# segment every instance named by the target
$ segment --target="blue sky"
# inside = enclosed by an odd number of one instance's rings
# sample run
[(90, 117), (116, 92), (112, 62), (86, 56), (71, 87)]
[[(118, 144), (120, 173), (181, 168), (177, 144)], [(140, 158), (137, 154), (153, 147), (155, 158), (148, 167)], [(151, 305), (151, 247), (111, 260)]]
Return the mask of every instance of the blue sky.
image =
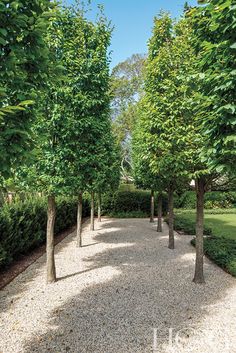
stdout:
[[(94, 14), (98, 4), (104, 4), (105, 14), (115, 27), (113, 32), (111, 48), (112, 54), (112, 67), (129, 57), (135, 53), (143, 53), (147, 52), (147, 41), (150, 37), (154, 16), (158, 14), (160, 10), (165, 10), (170, 12), (173, 17), (179, 17), (181, 14), (185, 0), (92, 0), (91, 4), (92, 14)], [(191, 5), (196, 5), (198, 0), (190, 0), (187, 2)], [(73, 3), (73, 0), (64, 0), (68, 3)]]

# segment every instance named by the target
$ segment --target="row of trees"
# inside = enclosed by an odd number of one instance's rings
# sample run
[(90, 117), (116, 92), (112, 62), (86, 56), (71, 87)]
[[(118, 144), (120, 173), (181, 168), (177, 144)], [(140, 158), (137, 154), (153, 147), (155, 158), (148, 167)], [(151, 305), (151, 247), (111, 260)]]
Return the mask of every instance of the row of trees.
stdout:
[(54, 227), (56, 212), (56, 195), (78, 196), (77, 239), (77, 245), (82, 246), (81, 232), (82, 228), (82, 194), (88, 191), (91, 195), (91, 229), (94, 230), (94, 192), (98, 195), (99, 219), (101, 212), (101, 193), (110, 188), (116, 188), (119, 183), (119, 149), (115, 142), (111, 129), (109, 83), (109, 62), (108, 51), (111, 35), (111, 29), (101, 10), (96, 22), (88, 21), (86, 14), (78, 5), (71, 7), (61, 7), (48, 0), (29, 2), (17, 1), (1, 4), (0, 9), (0, 46), (1, 68), (0, 72), (1, 94), (0, 110), (1, 128), (0, 133), (1, 155), (1, 179), (3, 184), (9, 176), (14, 177), (16, 183), (26, 190), (40, 192), (48, 196), (47, 249), (47, 282), (54, 282), (56, 278), (54, 255)]
[(191, 180), (195, 180), (195, 186), (197, 197), (196, 242), (196, 261), (194, 283), (204, 283), (203, 264), (203, 238), (204, 194), (209, 188), (213, 180), (223, 176), (235, 176), (236, 109), (235, 104), (236, 93), (235, 88), (235, 29), (236, 25), (235, 6), (231, 0), (210, 0), (204, 2), (205, 6), (192, 8), (186, 6), (183, 18), (176, 23), (166, 14), (162, 14), (154, 20), (153, 34), (149, 42), (149, 49), (145, 72), (144, 95), (139, 103), (139, 111), (132, 143), (134, 170), (135, 179), (137, 184), (159, 192), (159, 202), (161, 202), (161, 191), (168, 190), (169, 216), (169, 248), (174, 249), (174, 223), (173, 200), (174, 192), (189, 186)]

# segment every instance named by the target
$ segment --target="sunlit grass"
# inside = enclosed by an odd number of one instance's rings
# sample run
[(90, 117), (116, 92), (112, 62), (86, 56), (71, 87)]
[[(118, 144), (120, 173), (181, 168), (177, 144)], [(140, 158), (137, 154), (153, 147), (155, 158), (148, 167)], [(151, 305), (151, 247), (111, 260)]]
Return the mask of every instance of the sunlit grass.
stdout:
[[(212, 234), (215, 236), (222, 236), (229, 239), (236, 239), (236, 209), (229, 209), (223, 210), (217, 209), (215, 210), (206, 210), (205, 215), (205, 226), (212, 229)], [(195, 218), (196, 218), (194, 210), (176, 210), (177, 215), (181, 214), (181, 219), (185, 219), (188, 221), (195, 223)], [(224, 213), (214, 214), (219, 212), (223, 212)]]

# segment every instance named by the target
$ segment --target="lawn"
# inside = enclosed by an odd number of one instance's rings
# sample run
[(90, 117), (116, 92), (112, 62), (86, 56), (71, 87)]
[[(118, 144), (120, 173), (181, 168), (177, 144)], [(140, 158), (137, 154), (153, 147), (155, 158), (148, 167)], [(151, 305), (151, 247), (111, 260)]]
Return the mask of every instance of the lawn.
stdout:
[[(205, 215), (204, 234), (209, 236), (204, 238), (204, 253), (218, 265), (231, 274), (236, 277), (236, 209), (215, 209), (213, 210), (206, 210)], [(175, 215), (175, 229), (178, 231), (183, 231), (187, 234), (191, 235), (195, 235), (195, 220), (196, 216), (194, 210), (176, 210)], [(195, 241), (194, 239), (190, 242), (195, 246)]]
[[(205, 210), (205, 227), (211, 229), (214, 236), (222, 236), (229, 239), (236, 239), (236, 209), (228, 209), (224, 210), (218, 209), (213, 210)], [(176, 210), (176, 218), (179, 219), (181, 214), (181, 220), (189, 223), (194, 224), (196, 216), (194, 210)]]

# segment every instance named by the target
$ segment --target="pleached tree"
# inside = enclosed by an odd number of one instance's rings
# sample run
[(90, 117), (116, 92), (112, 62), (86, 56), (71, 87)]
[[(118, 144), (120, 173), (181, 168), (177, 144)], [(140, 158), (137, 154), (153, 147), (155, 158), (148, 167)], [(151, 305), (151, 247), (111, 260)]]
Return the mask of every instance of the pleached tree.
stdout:
[(149, 42), (149, 53), (147, 61), (145, 84), (145, 95), (142, 103), (144, 108), (143, 124), (146, 136), (146, 158), (152, 173), (160, 177), (168, 193), (169, 223), (169, 248), (174, 249), (174, 223), (173, 205), (174, 191), (179, 187), (187, 183), (189, 178), (188, 169), (191, 153), (186, 147), (192, 136), (191, 115), (188, 104), (189, 87), (185, 80), (189, 70), (188, 65), (191, 53), (186, 50), (186, 46), (180, 33), (185, 31), (185, 22), (181, 22), (176, 26), (168, 15), (164, 14), (156, 18), (154, 22), (153, 34)]
[(104, 19), (100, 18), (99, 22), (95, 24), (85, 18), (83, 13), (78, 7), (60, 8), (48, 29), (48, 44), (50, 51), (52, 63), (50, 74), (38, 118), (34, 126), (34, 133), (37, 144), (34, 151), (34, 163), (24, 169), (29, 184), (33, 189), (44, 193), (48, 198), (47, 249), (47, 282), (50, 283), (56, 280), (54, 253), (54, 228), (56, 208), (56, 195), (78, 195), (78, 245), (81, 245), (80, 235), (82, 214), (82, 191), (93, 191), (93, 181), (96, 180), (97, 171), (101, 166), (102, 155), (98, 152), (102, 143), (103, 130), (108, 126), (108, 109), (109, 105), (108, 88), (109, 71), (108, 67), (107, 50), (110, 39), (110, 32)]
[(204, 211), (204, 195), (215, 175), (215, 171), (209, 169), (204, 147), (207, 143), (207, 136), (202, 133), (204, 124), (204, 115), (208, 108), (209, 101), (205, 100), (202, 92), (204, 77), (199, 68), (199, 57), (195, 45), (196, 41), (194, 37), (192, 15), (191, 11), (175, 25), (167, 15), (163, 15), (155, 20), (153, 35), (149, 44), (149, 54), (146, 73), (145, 96), (143, 100), (145, 114), (143, 123), (146, 135), (146, 158), (153, 173), (160, 174), (165, 181), (168, 192), (169, 216), (169, 248), (174, 249), (174, 237), (173, 196), (175, 190), (186, 187), (195, 178), (195, 184), (197, 200), (196, 209), (196, 257), (194, 283), (204, 283), (203, 266), (203, 233)]
[(69, 193), (78, 194), (77, 238), (77, 245), (82, 246), (81, 224), (82, 218), (82, 193), (89, 192), (91, 196), (91, 229), (94, 230), (94, 195), (98, 190), (98, 183), (100, 176), (108, 168), (109, 162), (107, 158), (107, 151), (110, 147), (106, 140), (111, 138), (110, 106), (109, 85), (109, 64), (108, 47), (110, 43), (111, 29), (107, 21), (101, 11), (96, 24), (86, 19), (79, 6), (73, 6), (66, 10), (67, 17), (67, 21), (64, 33), (63, 51), (64, 53), (63, 64), (66, 70), (67, 76), (67, 89), (65, 94), (66, 102), (64, 109), (69, 121), (69, 129), (67, 134), (64, 138), (66, 142), (67, 149), (66, 156), (68, 162), (68, 166), (65, 177), (70, 188)]
[(193, 49), (196, 58), (195, 65), (196, 74), (194, 79), (196, 83), (195, 95), (192, 101), (194, 116), (196, 134), (195, 145), (194, 174), (196, 187), (197, 203), (196, 236), (196, 259), (194, 281), (196, 283), (204, 283), (203, 262), (204, 251), (203, 246), (204, 212), (204, 198), (205, 192), (209, 190), (213, 181), (223, 175), (227, 175), (231, 177), (235, 175), (235, 137), (236, 133), (234, 120), (235, 114), (235, 38), (233, 31), (236, 25), (233, 1), (201, 1), (205, 6), (196, 7), (187, 11), (186, 16), (191, 24), (192, 30), (189, 48)]

